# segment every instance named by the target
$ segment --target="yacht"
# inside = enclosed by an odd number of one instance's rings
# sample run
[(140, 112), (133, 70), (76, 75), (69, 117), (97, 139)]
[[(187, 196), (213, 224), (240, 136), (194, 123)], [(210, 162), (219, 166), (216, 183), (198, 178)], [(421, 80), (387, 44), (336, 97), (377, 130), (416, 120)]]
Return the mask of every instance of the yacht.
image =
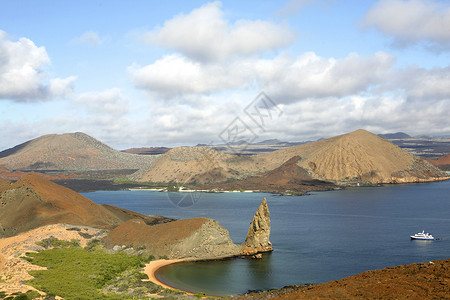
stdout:
[(424, 230), (422, 232), (416, 233), (415, 235), (409, 236), (412, 238), (410, 239), (423, 240), (434, 240), (434, 238), (430, 233), (424, 232)]

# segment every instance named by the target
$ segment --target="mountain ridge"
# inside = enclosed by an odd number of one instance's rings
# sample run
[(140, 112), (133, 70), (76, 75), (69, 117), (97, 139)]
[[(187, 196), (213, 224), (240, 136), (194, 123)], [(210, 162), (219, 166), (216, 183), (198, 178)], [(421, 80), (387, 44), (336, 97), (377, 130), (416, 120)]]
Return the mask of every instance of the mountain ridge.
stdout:
[(124, 153), (116, 150), (88, 135), (80, 132), (75, 133), (55, 134), (45, 135), (0, 152), (0, 164), (11, 170), (23, 169), (32, 170), (88, 170), (111, 169), (136, 169), (149, 167), (157, 159), (152, 156), (142, 156), (134, 154)]

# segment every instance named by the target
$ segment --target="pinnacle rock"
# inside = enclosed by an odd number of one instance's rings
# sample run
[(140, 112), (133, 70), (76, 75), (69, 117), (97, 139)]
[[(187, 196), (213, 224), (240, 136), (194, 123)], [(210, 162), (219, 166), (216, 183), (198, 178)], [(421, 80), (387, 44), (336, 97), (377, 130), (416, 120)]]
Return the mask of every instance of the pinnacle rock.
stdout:
[(270, 214), (267, 203), (265, 197), (255, 214), (249, 228), (246, 239), (242, 246), (242, 255), (254, 255), (258, 253), (265, 252), (273, 251), (272, 245), (269, 240), (271, 227), (270, 222)]

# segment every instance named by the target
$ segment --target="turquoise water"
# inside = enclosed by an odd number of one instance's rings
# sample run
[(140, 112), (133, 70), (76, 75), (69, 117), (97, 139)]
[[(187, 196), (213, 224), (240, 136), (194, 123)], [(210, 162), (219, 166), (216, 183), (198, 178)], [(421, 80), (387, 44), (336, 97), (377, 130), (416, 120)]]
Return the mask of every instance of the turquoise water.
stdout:
[[(317, 192), (307, 196), (282, 196), (258, 193), (223, 193), (217, 194), (203, 193), (183, 202), (190, 204), (183, 208), (174, 204), (174, 194), (152, 191), (102, 191), (83, 194), (97, 203), (106, 203), (147, 214), (154, 214), (177, 218), (207, 217), (216, 219), (229, 231), (234, 243), (242, 243), (253, 215), (263, 198), (267, 198), (272, 220), (271, 238), (275, 251), (264, 256), (262, 260), (235, 259), (211, 262), (175, 264), (161, 269), (157, 276), (163, 281), (176, 287), (194, 292), (205, 292), (212, 295), (225, 295), (245, 293), (249, 290), (264, 290), (293, 284), (326, 282), (369, 270), (404, 264), (450, 258), (450, 181), (433, 183), (356, 188), (329, 192)], [(442, 240), (436, 241), (410, 241), (409, 236), (424, 229)], [(174, 193), (182, 198), (187, 194)]]

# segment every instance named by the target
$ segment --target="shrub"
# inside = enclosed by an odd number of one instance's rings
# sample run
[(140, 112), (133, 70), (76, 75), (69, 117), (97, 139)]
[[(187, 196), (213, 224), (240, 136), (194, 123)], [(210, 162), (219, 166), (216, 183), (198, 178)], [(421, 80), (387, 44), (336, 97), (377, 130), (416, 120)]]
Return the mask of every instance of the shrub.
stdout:
[(122, 252), (113, 254), (108, 254), (105, 250), (92, 249), (88, 252), (86, 249), (70, 247), (71, 248), (56, 248), (35, 253), (29, 253), (28, 256), (33, 264), (49, 268), (46, 270), (31, 271), (30, 274), (35, 277), (26, 283), (46, 293), (60, 296), (68, 300), (73, 299), (130, 299), (130, 297), (122, 294), (106, 294), (102, 292), (103, 287), (113, 286), (114, 287), (106, 290), (116, 292), (125, 291), (131, 288), (145, 287), (148, 291), (153, 287), (153, 283), (140, 281), (145, 275), (140, 273), (139, 269), (145, 259), (139, 256), (126, 255)]
[(81, 229), (76, 227), (70, 227), (72, 228), (68, 228), (65, 230), (70, 231), (81, 231)]
[(61, 240), (52, 236), (50, 237), (36, 242), (36, 244), (44, 248), (44, 249), (53, 248), (72, 247), (79, 247), (80, 245), (80, 241), (76, 239), (71, 239), (71, 241)]
[(86, 239), (90, 239), (94, 236), (90, 234), (85, 232), (78, 232), (80, 236), (81, 236)]
[(101, 245), (101, 241), (98, 239), (92, 239), (90, 240), (89, 240), (86, 247), (84, 248), (88, 251), (92, 251), (96, 249), (97, 248), (99, 247), (96, 247)]

